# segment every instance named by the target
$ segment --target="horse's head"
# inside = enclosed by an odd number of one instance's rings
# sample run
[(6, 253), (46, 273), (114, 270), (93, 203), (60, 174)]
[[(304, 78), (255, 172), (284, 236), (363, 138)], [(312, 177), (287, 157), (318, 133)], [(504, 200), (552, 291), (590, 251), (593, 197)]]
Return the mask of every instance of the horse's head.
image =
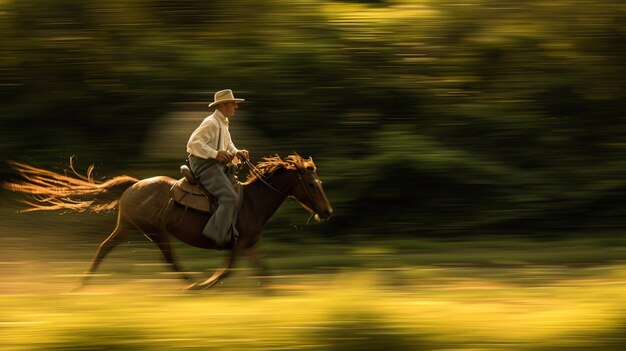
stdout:
[(316, 174), (316, 167), (312, 158), (304, 159), (297, 156), (294, 157), (290, 156), (287, 159), (294, 167), (298, 177), (298, 180), (292, 188), (289, 195), (295, 198), (299, 203), (313, 214), (315, 219), (319, 221), (320, 219), (327, 220), (331, 215), (333, 210), (322, 186), (322, 182)]
[[(298, 155), (290, 155), (283, 160), (277, 155), (264, 157), (264, 160), (255, 166), (247, 162), (252, 171), (248, 178), (248, 184), (259, 180), (278, 194), (295, 198), (301, 205), (311, 212), (316, 220), (324, 219), (328, 219), (331, 215), (333, 211), (323, 189), (322, 184), (316, 173), (316, 167), (312, 159), (304, 159)], [(273, 176), (279, 174), (278, 178)]]

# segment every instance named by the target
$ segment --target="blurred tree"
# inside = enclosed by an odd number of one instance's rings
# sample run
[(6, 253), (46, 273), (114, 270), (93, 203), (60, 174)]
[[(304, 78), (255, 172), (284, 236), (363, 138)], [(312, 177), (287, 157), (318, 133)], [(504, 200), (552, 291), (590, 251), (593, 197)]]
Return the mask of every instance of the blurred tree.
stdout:
[(619, 215), (625, 208), (618, 200), (625, 192), (623, 152), (626, 148), (625, 95), (626, 9), (620, 1), (537, 0), (525, 1), (477, 0), (460, 7), (456, 1), (343, 1), (302, 2), (249, 0), (237, 6), (230, 1), (173, 1), (149, 0), (77, 1), (7, 0), (0, 2), (0, 122), (2, 137), (0, 153), (4, 159), (24, 157), (54, 161), (77, 152), (84, 159), (102, 160), (115, 167), (127, 167), (141, 158), (140, 150), (151, 124), (173, 109), (177, 101), (211, 100), (210, 90), (226, 86), (246, 93), (252, 126), (274, 142), (276, 151), (296, 151), (316, 157), (337, 211), (333, 234), (385, 230), (392, 234), (533, 231), (569, 230), (579, 227), (622, 227)]

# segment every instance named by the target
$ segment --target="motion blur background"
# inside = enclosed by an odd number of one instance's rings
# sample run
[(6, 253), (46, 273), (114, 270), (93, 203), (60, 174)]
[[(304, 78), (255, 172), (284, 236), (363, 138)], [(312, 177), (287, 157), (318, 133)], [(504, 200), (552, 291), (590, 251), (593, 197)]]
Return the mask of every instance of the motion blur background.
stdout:
[[(230, 124), (236, 146), (250, 150), (254, 161), (268, 154), (313, 156), (335, 212), (329, 223), (303, 227), (307, 215), (294, 203), (286, 204), (268, 226), (269, 236), (283, 243), (318, 238), (338, 243), (350, 243), (353, 238), (404, 243), (368, 256), (369, 262), (408, 246), (423, 253), (414, 241), (429, 238), (463, 240), (478, 237), (584, 240), (584, 244), (546, 244), (550, 249), (536, 257), (543, 244), (510, 242), (510, 246), (528, 249), (514, 259), (533, 264), (582, 262), (586, 264), (623, 262), (626, 252), (623, 238), (626, 188), (626, 6), (623, 0), (466, 0), (368, 0), (320, 1), (295, 0), (198, 1), (166, 0), (0, 0), (0, 160), (15, 160), (61, 171), (74, 154), (80, 170), (95, 162), (97, 178), (128, 174), (139, 178), (160, 175), (177, 177), (188, 136), (210, 111), (207, 106), (216, 90), (230, 88), (246, 101)], [(15, 234), (41, 244), (46, 230), (69, 223), (90, 235), (94, 245), (112, 229), (113, 216), (105, 220), (15, 215), (17, 197), (3, 191), (6, 238)], [(458, 257), (460, 251), (485, 257), (506, 251), (507, 244), (488, 240), (473, 248), (463, 247), (445, 262), (473, 262), (478, 258)], [(3, 180), (16, 177), (5, 162), (0, 167)], [(429, 246), (429, 254), (451, 249), (442, 243)], [(569, 277), (572, 271), (564, 268), (550, 278)], [(590, 249), (577, 257), (571, 247)], [(561, 249), (572, 255), (552, 258)], [(427, 257), (414, 264), (432, 264)], [(30, 231), (19, 227), (30, 222)], [(617, 283), (623, 298), (624, 285)]]
[[(186, 138), (209, 111), (206, 106), (216, 89), (229, 88), (248, 100), (231, 126), (237, 146), (251, 150), (254, 159), (277, 152), (284, 155), (293, 151), (315, 158), (336, 211), (335, 219), (322, 230), (329, 235), (384, 231), (385, 235), (454, 234), (489, 230), (533, 233), (623, 226), (626, 163), (622, 156), (626, 147), (626, 50), (626, 14), (623, 1), (280, 1), (166, 1), (2, 0), (0, 19), (0, 140), (0, 159), (29, 160), (62, 168), (72, 154), (78, 156), (78, 167), (95, 163), (100, 176), (112, 177), (123, 171), (136, 176), (149, 163), (156, 174), (176, 176), (178, 166), (184, 159)], [(6, 165), (2, 166), (3, 177), (11, 174)]]

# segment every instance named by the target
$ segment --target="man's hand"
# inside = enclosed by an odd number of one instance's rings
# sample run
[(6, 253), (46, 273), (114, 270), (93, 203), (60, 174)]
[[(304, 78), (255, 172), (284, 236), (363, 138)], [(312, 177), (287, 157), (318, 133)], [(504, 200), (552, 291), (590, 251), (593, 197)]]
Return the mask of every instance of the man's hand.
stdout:
[(222, 164), (226, 164), (230, 163), (234, 156), (225, 151), (218, 151), (216, 158), (217, 161)]
[(237, 157), (243, 160), (248, 160), (249, 158), (249, 152), (246, 150), (239, 150), (236, 154)]

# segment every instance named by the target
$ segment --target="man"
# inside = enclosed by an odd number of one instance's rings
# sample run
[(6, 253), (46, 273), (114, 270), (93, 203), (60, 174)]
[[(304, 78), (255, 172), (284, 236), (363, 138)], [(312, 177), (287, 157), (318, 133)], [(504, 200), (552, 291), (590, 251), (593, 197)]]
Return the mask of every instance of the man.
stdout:
[(235, 157), (249, 159), (249, 151), (237, 149), (233, 143), (229, 131), (229, 119), (234, 116), (239, 104), (245, 100), (234, 97), (232, 90), (226, 89), (215, 93), (213, 102), (207, 106), (216, 108), (213, 114), (205, 118), (199, 126), (192, 134), (188, 142), (187, 147), (191, 169), (195, 176), (202, 184), (218, 201), (218, 206), (216, 211), (208, 221), (203, 231), (203, 235), (213, 240), (221, 248), (232, 247), (237, 240), (238, 234), (235, 228), (237, 205), (237, 196), (233, 184), (234, 175), (230, 173), (228, 165), (233, 161)]

